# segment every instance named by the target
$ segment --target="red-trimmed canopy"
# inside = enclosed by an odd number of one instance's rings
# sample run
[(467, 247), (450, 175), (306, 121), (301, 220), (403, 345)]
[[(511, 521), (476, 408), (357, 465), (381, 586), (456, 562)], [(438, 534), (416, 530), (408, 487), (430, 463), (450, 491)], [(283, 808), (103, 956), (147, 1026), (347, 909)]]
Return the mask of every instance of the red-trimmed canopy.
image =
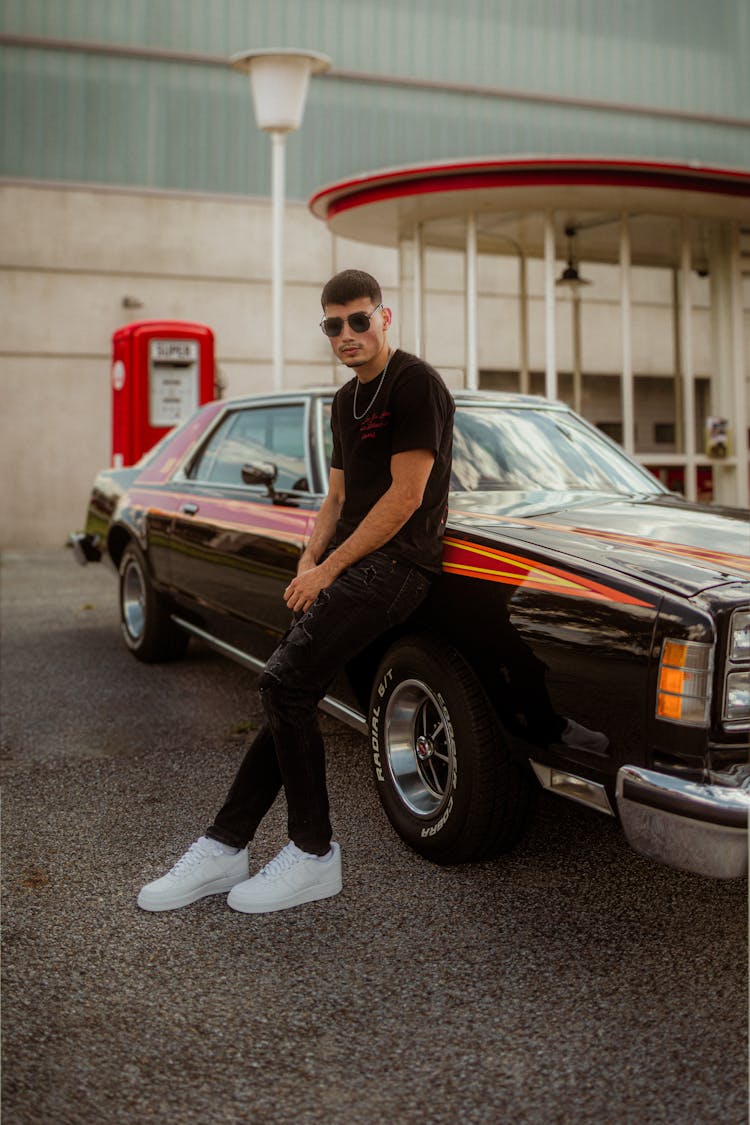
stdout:
[[(521, 245), (528, 254), (541, 253), (540, 233), (527, 228), (530, 213), (554, 210), (564, 224), (586, 227), (594, 215), (611, 214), (614, 221), (623, 213), (647, 217), (673, 216), (696, 220), (705, 218), (750, 220), (750, 171), (697, 164), (648, 160), (564, 156), (469, 159), (415, 165), (372, 172), (322, 188), (310, 200), (310, 209), (338, 235), (381, 245), (396, 245), (401, 237), (410, 237), (416, 223), (426, 224), (425, 239), (429, 244), (460, 247), (464, 244), (463, 218), (473, 211), (479, 222), (479, 248), (502, 252), (501, 239)], [(672, 261), (673, 235), (660, 222), (640, 224), (641, 236), (633, 250), (642, 261)], [(587, 239), (587, 258), (616, 259), (618, 238), (615, 222), (608, 231), (603, 223), (593, 240)]]

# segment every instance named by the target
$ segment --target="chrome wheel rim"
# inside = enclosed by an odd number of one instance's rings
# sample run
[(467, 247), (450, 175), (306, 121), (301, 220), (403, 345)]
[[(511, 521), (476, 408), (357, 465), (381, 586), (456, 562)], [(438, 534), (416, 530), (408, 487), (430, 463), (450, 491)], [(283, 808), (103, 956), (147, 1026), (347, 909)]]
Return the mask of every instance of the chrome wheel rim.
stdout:
[(121, 604), (123, 624), (130, 638), (134, 641), (140, 640), (143, 635), (145, 624), (145, 599), (146, 595), (144, 579), (139, 566), (131, 560), (123, 573)]
[(443, 701), (422, 681), (410, 679), (398, 684), (388, 702), (384, 724), (387, 766), (397, 794), (409, 811), (420, 818), (433, 818), (444, 809), (455, 784), (456, 764), (455, 740), (449, 715)]

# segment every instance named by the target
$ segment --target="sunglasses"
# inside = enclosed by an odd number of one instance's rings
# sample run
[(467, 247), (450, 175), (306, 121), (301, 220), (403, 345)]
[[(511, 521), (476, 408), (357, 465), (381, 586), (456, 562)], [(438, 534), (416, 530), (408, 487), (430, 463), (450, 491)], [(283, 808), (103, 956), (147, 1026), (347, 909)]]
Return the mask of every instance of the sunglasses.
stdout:
[[(361, 334), (369, 330), (371, 317), (383, 307), (382, 302), (368, 314), (362, 311), (354, 312), (345, 318), (352, 331)], [(323, 332), (328, 338), (334, 338), (340, 335), (343, 329), (344, 321), (342, 317), (325, 317), (319, 322)]]

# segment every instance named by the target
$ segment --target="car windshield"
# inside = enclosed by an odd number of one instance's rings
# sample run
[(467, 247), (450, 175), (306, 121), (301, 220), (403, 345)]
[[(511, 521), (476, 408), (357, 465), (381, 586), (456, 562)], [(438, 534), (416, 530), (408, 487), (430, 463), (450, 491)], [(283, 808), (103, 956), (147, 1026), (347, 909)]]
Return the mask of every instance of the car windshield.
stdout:
[(517, 408), (488, 404), (484, 405), (457, 405), (454, 427), (454, 442), (451, 487), (452, 491), (539, 490), (556, 492), (587, 491), (621, 494), (660, 494), (664, 491), (655, 478), (594, 430), (569, 413), (557, 410)]

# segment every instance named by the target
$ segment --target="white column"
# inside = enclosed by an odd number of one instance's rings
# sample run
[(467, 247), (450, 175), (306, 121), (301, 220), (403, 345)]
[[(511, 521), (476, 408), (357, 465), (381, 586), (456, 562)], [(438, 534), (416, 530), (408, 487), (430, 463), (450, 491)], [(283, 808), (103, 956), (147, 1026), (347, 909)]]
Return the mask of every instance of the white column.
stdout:
[(621, 390), (623, 434), (623, 446), (628, 453), (635, 454), (634, 387), (632, 359), (632, 298), (631, 275), (631, 247), (628, 215), (624, 213), (621, 217), (620, 232), (620, 251), (621, 309), (622, 359)]
[(285, 132), (275, 129), (271, 132), (272, 150), (272, 334), (273, 384), (274, 390), (281, 390), (283, 383), (283, 220), (285, 185)]
[(573, 396), (573, 402), (574, 410), (578, 413), (582, 413), (583, 394), (582, 389), (582, 356), (581, 333), (581, 301), (580, 294), (576, 287), (571, 296), (572, 314)]
[(408, 267), (411, 247), (410, 241), (400, 234), (397, 245), (398, 255), (398, 282), (400, 331), (399, 335), (400, 347), (414, 352), (414, 342), (407, 334), (407, 327), (408, 323), (407, 312), (411, 307), (409, 301), (410, 292)]
[(715, 223), (710, 236), (711, 321), (712, 325), (713, 375), (711, 386), (711, 413), (728, 419), (730, 427), (730, 453), (727, 459), (714, 459), (714, 499), (720, 503), (738, 504), (740, 495), (747, 497), (747, 441), (746, 432), (747, 418), (745, 411), (744, 372), (742, 360), (744, 349), (741, 340), (741, 329), (737, 322), (736, 309), (742, 307), (737, 292), (740, 282), (738, 265), (737, 230), (732, 222)]
[(466, 307), (465, 316), (466, 338), (466, 386), (470, 389), (478, 389), (479, 382), (478, 375), (477, 318), (478, 287), (477, 282), (477, 227), (475, 214), (471, 211), (467, 216), (466, 243)]
[(555, 245), (554, 216), (552, 212), (546, 212), (544, 218), (545, 288), (545, 397), (552, 399), (558, 398), (557, 381), (555, 315)]
[(414, 277), (413, 310), (414, 350), (416, 355), (423, 358), (425, 353), (424, 328), (424, 244), (422, 224), (416, 223), (414, 229), (413, 245), (414, 249)]
[(527, 266), (525, 254), (521, 251), (519, 255), (519, 345), (520, 379), (519, 388), (521, 393), (530, 394), (529, 350), (528, 341), (528, 293)]
[(736, 489), (734, 503), (743, 508), (750, 508), (750, 419), (748, 412), (745, 344), (743, 326), (744, 314), (739, 233), (737, 224), (733, 224), (730, 257), (730, 271), (733, 321), (734, 365), (734, 447), (737, 460)]
[(680, 347), (682, 363), (682, 425), (684, 445), (683, 451), (686, 459), (685, 472), (685, 496), (690, 500), (695, 500), (697, 496), (695, 428), (695, 406), (692, 331), (692, 306), (690, 290), (691, 274), (691, 254), (690, 241), (687, 223), (683, 220), (681, 236), (680, 277)]

